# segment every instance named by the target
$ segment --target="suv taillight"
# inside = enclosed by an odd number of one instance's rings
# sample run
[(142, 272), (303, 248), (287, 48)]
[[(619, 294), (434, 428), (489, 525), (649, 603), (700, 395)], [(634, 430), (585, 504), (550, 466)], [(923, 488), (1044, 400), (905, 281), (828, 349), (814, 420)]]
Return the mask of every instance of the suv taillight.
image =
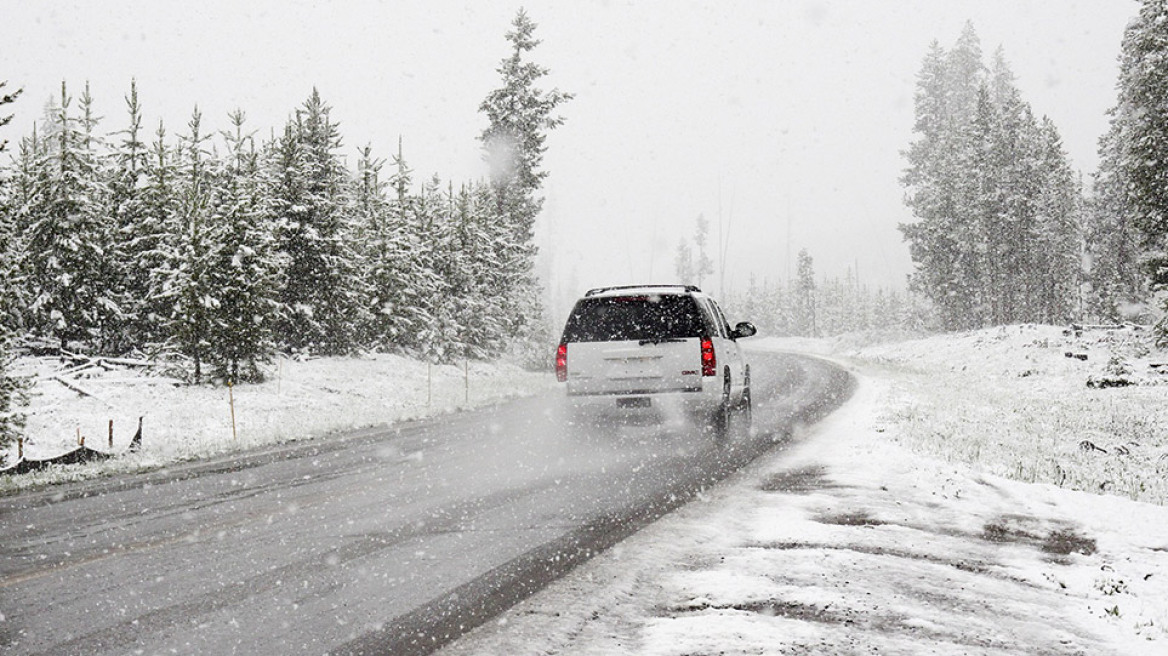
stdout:
[(557, 381), (560, 382), (567, 382), (567, 343), (561, 343), (558, 347), (556, 355), (556, 361), (555, 365)]
[(701, 342), (701, 352), (702, 376), (717, 376), (717, 365), (713, 342), (708, 338), (703, 338)]

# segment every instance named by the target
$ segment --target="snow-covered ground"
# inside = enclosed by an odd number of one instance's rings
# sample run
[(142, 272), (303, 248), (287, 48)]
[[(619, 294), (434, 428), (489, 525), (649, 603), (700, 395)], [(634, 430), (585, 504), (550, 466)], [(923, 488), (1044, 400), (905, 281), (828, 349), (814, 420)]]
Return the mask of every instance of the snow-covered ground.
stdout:
[[(825, 421), (802, 432), (788, 449), (769, 455), (703, 497), (634, 536), (446, 650), (445, 654), (903, 654), (1168, 654), (1168, 508), (1124, 496), (1163, 500), (1163, 454), (1168, 444), (1157, 420), (1168, 396), (1156, 373), (1157, 353), (1142, 333), (1101, 331), (1064, 335), (1059, 328), (1026, 326), (867, 346), (848, 341), (768, 342), (766, 348), (814, 350), (847, 365), (861, 381), (855, 398)], [(1086, 383), (1118, 375), (1143, 385), (1097, 390)]]
[[(1052, 326), (1017, 326), (955, 335), (870, 343), (854, 338), (812, 341), (755, 340), (754, 347), (818, 353), (850, 368), (861, 382), (855, 397), (838, 412), (687, 506), (637, 534), (449, 648), (448, 654), (748, 654), (773, 653), (1168, 654), (1168, 507), (1168, 427), (1168, 377), (1159, 373), (1168, 355), (1153, 348), (1144, 332), (1089, 330), (1077, 335)], [(445, 412), (468, 405), (477, 405), (550, 387), (550, 377), (498, 364), (434, 368), (392, 355), (350, 359), (284, 360), (267, 383), (233, 389), (237, 436), (233, 438), (227, 388), (185, 387), (120, 369), (91, 371), (65, 380), (93, 394), (84, 398), (52, 378), (56, 362), (26, 359), (21, 366), (41, 372), (29, 424), (29, 456), (48, 456), (73, 446), (79, 428), (89, 445), (104, 448), (109, 418), (115, 420), (115, 450), (124, 450), (139, 416), (144, 416), (144, 450), (110, 462), (0, 481), (0, 489), (144, 468), (263, 444)]]
[[(15, 373), (35, 376), (23, 454), (29, 458), (48, 458), (75, 448), (80, 434), (88, 447), (108, 451), (110, 419), (114, 421), (114, 452), (126, 452), (140, 416), (143, 420), (142, 450), (107, 461), (66, 467), (15, 477), (0, 477), (0, 493), (28, 486), (139, 470), (280, 442), (323, 436), (327, 433), (415, 419), (470, 407), (476, 407), (551, 388), (556, 383), (550, 374), (534, 373), (509, 364), (476, 362), (459, 365), (432, 365), (395, 355), (375, 354), (358, 357), (278, 360), (265, 383), (223, 387), (177, 385), (173, 379), (142, 374), (137, 370), (118, 366), (90, 367), (73, 374), (54, 358), (24, 358), (18, 361)], [(15, 446), (9, 453), (11, 463), (16, 457)]]

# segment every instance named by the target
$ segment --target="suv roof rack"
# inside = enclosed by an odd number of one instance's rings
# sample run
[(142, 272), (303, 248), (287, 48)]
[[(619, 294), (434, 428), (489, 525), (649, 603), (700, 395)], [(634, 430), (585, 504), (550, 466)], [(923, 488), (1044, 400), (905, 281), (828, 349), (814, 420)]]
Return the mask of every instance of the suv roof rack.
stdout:
[(610, 291), (638, 289), (656, 288), (680, 289), (689, 292), (695, 292), (700, 293), (701, 291), (697, 286), (693, 285), (625, 285), (619, 286), (602, 287), (591, 289), (585, 293), (585, 297), (593, 296)]

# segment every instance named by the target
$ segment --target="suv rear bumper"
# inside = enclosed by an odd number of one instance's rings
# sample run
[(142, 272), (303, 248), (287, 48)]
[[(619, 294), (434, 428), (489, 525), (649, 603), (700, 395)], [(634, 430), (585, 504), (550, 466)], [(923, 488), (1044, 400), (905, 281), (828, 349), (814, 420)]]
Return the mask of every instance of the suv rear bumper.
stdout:
[(670, 391), (623, 391), (619, 393), (596, 393), (574, 394), (569, 391), (565, 394), (564, 402), (574, 415), (582, 419), (594, 418), (649, 417), (667, 418), (688, 415), (706, 415), (721, 407), (723, 388), (721, 378), (709, 378), (702, 381), (702, 386)]

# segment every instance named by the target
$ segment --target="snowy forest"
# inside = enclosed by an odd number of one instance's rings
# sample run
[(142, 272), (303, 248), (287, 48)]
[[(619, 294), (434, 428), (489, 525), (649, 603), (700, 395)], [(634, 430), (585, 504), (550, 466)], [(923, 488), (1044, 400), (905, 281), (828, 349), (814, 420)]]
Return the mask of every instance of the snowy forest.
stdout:
[[(1072, 167), (1053, 120), (1038, 116), (1024, 98), (1001, 48), (987, 62), (974, 26), (968, 23), (951, 49), (933, 42), (916, 77), (914, 140), (902, 151), (907, 165), (902, 177), (906, 204), (915, 219), (900, 225), (915, 267), (904, 291), (869, 287), (850, 270), (842, 279), (816, 276), (811, 253), (801, 250), (791, 280), (761, 283), (752, 275), (748, 288), (727, 294), (726, 305), (735, 316), (750, 317), (771, 334), (825, 336), (861, 330), (964, 330), (1017, 323), (1146, 322), (1165, 315), (1165, 301), (1158, 293), (1168, 288), (1168, 130), (1168, 2), (1147, 0), (1123, 36), (1116, 104), (1110, 109), (1110, 130), (1099, 139), (1100, 168), (1086, 180)], [(676, 267), (679, 276), (695, 279), (711, 271), (704, 255), (682, 241)], [(1156, 326), (1162, 342), (1168, 340), (1168, 322)], [(699, 225), (693, 243), (701, 244), (703, 231)]]
[[(503, 82), (478, 107), (488, 125), (479, 136), (490, 179), (456, 183), (437, 178), (416, 180), (400, 145), (389, 161), (363, 146), (349, 167), (339, 123), (316, 88), (280, 129), (253, 130), (241, 109), (231, 113), (225, 125), (211, 126), (196, 107), (182, 129), (143, 125), (143, 103), (133, 82), (125, 98), (125, 115), (112, 126), (97, 116), (88, 84), (76, 96), (65, 82), (33, 132), (4, 145), (10, 164), (0, 171), (0, 294), (3, 335), (0, 446), (18, 430), (24, 382), (7, 374), (15, 345), (29, 352), (67, 351), (175, 362), (191, 382), (261, 380), (264, 365), (274, 354), (341, 355), (370, 349), (407, 353), (434, 362), (512, 354), (536, 358), (546, 332), (534, 268), (533, 224), (543, 202), (537, 193), (547, 172), (540, 171), (546, 133), (563, 122), (554, 111), (572, 95), (537, 87), (547, 70), (526, 59), (536, 45), (535, 24), (520, 10), (506, 36), (511, 52), (497, 67)], [(17, 101), (18, 89), (0, 97), (0, 106)]]
[[(546, 135), (564, 121), (556, 111), (572, 94), (539, 88), (546, 69), (527, 59), (537, 44), (534, 23), (520, 10), (506, 36), (511, 54), (497, 66), (502, 82), (478, 107), (486, 122), (478, 143), (492, 171), (488, 179), (457, 182), (415, 175), (402, 142), (388, 155), (346, 145), (325, 96), (313, 88), (283, 126), (250, 126), (242, 109), (217, 122), (194, 110), (184, 125), (145, 124), (143, 100), (130, 82), (122, 117), (96, 117), (90, 87), (63, 83), (36, 128), (24, 136), (10, 133), (8, 106), (23, 99), (18, 85), (0, 79), (0, 331), (0, 443), (18, 429), (24, 382), (6, 373), (15, 347), (31, 352), (62, 350), (178, 363), (192, 382), (258, 380), (273, 354), (339, 355), (374, 349), (404, 353), (439, 362), (517, 352), (542, 360), (549, 329), (535, 273), (534, 222), (540, 211)], [(1072, 167), (1054, 124), (1027, 104), (1001, 48), (987, 59), (971, 23), (949, 49), (934, 41), (917, 72), (912, 141), (905, 144), (902, 183), (910, 219), (900, 225), (915, 267), (906, 289), (871, 288), (854, 269), (841, 276), (817, 276), (812, 253), (802, 250), (789, 280), (750, 276), (748, 284), (724, 291), (726, 309), (771, 334), (821, 336), (868, 329), (961, 330), (1018, 322), (1145, 321), (1161, 314), (1154, 298), (1168, 283), (1168, 101), (1168, 2), (1147, 0), (1123, 37), (1110, 130), (1099, 139), (1100, 169), (1086, 178)], [(682, 238), (675, 264), (676, 281), (700, 284), (715, 269), (706, 240), (709, 226), (700, 218), (692, 247)]]
[(1037, 118), (1019, 90), (1001, 49), (986, 67), (975, 30), (969, 24), (951, 50), (933, 44), (919, 72), (915, 102), (915, 139), (904, 153), (908, 164), (902, 180), (915, 221), (901, 226), (915, 265), (910, 288), (932, 302), (937, 329), (958, 330), (1013, 323), (1144, 320), (1161, 313), (1150, 302), (1168, 279), (1164, 250), (1166, 204), (1164, 154), (1168, 139), (1163, 66), (1168, 33), (1168, 9), (1163, 1), (1148, 1), (1123, 37), (1117, 102), (1110, 111), (1111, 129), (1099, 142), (1100, 168), (1086, 184), (1070, 166), (1055, 125), (1049, 118)]

